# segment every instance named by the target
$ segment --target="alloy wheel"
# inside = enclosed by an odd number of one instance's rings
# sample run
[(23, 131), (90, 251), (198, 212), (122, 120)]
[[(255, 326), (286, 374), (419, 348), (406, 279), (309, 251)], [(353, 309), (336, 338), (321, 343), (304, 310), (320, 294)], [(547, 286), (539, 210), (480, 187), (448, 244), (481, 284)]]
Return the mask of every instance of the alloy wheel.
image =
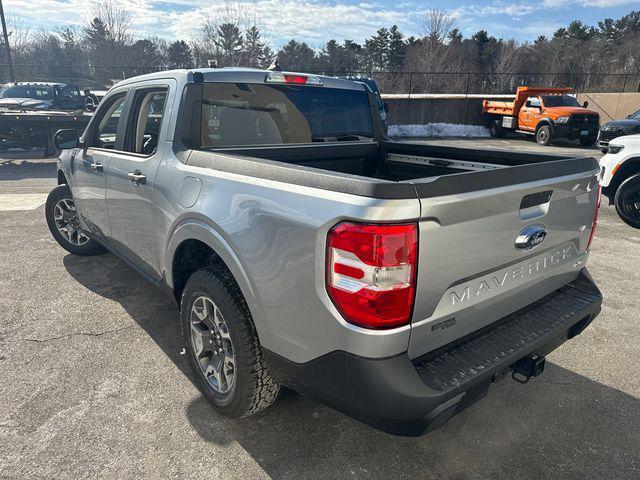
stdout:
[(236, 358), (228, 327), (222, 315), (220, 310), (208, 296), (199, 296), (193, 303), (190, 316), (191, 326), (191, 341), (196, 361), (209, 385), (218, 393), (226, 394), (234, 387), (236, 372)]
[(77, 246), (82, 246), (89, 242), (89, 237), (80, 231), (75, 205), (72, 199), (60, 199), (55, 205), (53, 211), (54, 222), (59, 233), (70, 243)]

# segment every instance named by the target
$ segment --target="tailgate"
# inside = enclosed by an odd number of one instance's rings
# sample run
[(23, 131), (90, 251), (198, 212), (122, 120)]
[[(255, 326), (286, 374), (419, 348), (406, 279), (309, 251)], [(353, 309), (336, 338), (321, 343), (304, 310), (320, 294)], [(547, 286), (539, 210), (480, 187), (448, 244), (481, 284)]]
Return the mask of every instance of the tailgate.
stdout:
[[(461, 338), (498, 320), (534, 302), (575, 279), (584, 265), (598, 193), (597, 163), (577, 159), (546, 163), (547, 171), (542, 171), (543, 164), (531, 165), (442, 177), (445, 183), (431, 186), (445, 195), (430, 197), (428, 184), (415, 185), (421, 197), (421, 219), (419, 225), (419, 251), (417, 289), (408, 355), (414, 358)], [(492, 174), (504, 175), (514, 169), (513, 183), (500, 182)]]

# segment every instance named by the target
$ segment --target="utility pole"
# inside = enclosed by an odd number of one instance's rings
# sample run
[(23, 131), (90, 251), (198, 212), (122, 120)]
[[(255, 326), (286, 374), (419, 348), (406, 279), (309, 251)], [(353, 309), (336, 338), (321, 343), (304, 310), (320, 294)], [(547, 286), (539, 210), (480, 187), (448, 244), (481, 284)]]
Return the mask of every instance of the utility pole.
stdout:
[(0, 0), (0, 19), (2, 27), (3, 32), (3, 36), (6, 49), (7, 59), (9, 69), (10, 81), (15, 84), (15, 78), (14, 74), (10, 48), (9, 44), (8, 35), (5, 19), (3, 7), (2, 0)]

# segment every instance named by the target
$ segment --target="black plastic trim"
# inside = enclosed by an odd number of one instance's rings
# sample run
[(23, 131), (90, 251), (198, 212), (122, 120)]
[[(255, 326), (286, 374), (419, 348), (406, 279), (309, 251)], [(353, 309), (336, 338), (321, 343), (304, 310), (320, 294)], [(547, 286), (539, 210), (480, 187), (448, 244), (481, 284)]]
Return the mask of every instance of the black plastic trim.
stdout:
[[(488, 151), (384, 141), (381, 147), (394, 153), (409, 153), (446, 158), (454, 158), (515, 166), (508, 168), (452, 174), (421, 180), (392, 181), (331, 171), (243, 155), (253, 149), (225, 149), (221, 151), (191, 150), (185, 164), (299, 185), (374, 198), (390, 199), (424, 198), (465, 193), (592, 171), (597, 172), (599, 167), (596, 159), (591, 157), (576, 158), (502, 151)], [(266, 156), (271, 151), (286, 158), (296, 153), (300, 154), (307, 150), (312, 151), (315, 145), (297, 146), (287, 147), (261, 147), (261, 155)], [(372, 148), (375, 144), (364, 142), (336, 146), (343, 156), (350, 149)]]
[(414, 186), (410, 183), (371, 179), (366, 177), (330, 171), (258, 158), (248, 157), (220, 152), (193, 150), (185, 163), (194, 166), (209, 168), (216, 170), (287, 183), (368, 197), (383, 199), (405, 199), (416, 198), (416, 192)]
[[(482, 360), (474, 374), (461, 378), (454, 367), (447, 373), (448, 365), (439, 364), (440, 373), (451, 375), (456, 381), (445, 386), (442, 381), (434, 383), (421, 365), (437, 359), (436, 355), (466, 355), (464, 343), (458, 343), (412, 361), (406, 354), (380, 359), (364, 358), (342, 351), (335, 351), (303, 364), (295, 363), (263, 347), (263, 356), (271, 373), (277, 381), (356, 419), (381, 430), (397, 435), (418, 436), (441, 426), (452, 417), (486, 395), (491, 384), (504, 376), (515, 362), (534, 353), (542, 358), (567, 340), (579, 334), (600, 312), (602, 296), (587, 271), (583, 268), (578, 279), (563, 288), (575, 289), (574, 294), (579, 296), (582, 290), (591, 300), (577, 302), (575, 310), (568, 314), (568, 309), (557, 313), (556, 324), (523, 343), (510, 345), (510, 351), (494, 361)], [(550, 308), (551, 319), (556, 313)], [(500, 328), (505, 325), (504, 321), (499, 321)], [(477, 342), (473, 337), (466, 342)], [(526, 308), (519, 313), (523, 315), (527, 312)], [(483, 329), (484, 334), (490, 330)]]

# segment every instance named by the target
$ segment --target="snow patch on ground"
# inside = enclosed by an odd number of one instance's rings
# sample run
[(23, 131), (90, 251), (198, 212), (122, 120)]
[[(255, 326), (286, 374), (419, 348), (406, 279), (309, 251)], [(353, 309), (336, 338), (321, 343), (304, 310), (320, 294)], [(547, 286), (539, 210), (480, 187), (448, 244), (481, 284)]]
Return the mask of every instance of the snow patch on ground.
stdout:
[(444, 123), (432, 123), (422, 125), (418, 124), (404, 125), (390, 125), (388, 131), (389, 136), (394, 137), (463, 137), (479, 138), (490, 137), (489, 130), (483, 126), (473, 125), (454, 124)]

